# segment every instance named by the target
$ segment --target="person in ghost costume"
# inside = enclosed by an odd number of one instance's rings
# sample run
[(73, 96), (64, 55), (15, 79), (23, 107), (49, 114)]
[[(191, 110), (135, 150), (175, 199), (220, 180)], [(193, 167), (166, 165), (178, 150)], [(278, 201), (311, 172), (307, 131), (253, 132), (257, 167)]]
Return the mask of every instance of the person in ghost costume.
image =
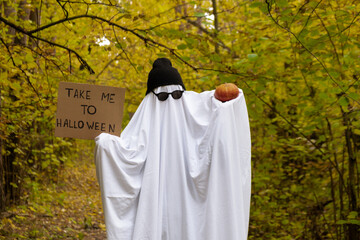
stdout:
[(146, 95), (129, 123), (122, 133), (120, 137), (104, 133), (96, 137), (95, 156), (96, 170), (101, 192), (108, 240), (246, 240), (248, 232), (251, 186), (251, 147), (249, 123), (245, 98), (240, 88), (238, 97), (226, 102), (221, 102), (214, 97), (214, 90), (200, 93), (186, 91), (180, 75), (167, 58), (160, 58), (155, 61), (148, 77)]

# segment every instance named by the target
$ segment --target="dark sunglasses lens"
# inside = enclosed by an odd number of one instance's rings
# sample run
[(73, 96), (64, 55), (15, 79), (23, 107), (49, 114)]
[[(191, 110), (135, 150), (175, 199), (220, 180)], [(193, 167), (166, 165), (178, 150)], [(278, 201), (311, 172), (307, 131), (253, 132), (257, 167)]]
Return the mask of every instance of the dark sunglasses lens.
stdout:
[(171, 93), (171, 94), (174, 99), (178, 99), (182, 97), (182, 95), (183, 91), (177, 90)]
[(162, 93), (157, 94), (157, 96), (160, 101), (164, 101), (168, 98), (169, 94), (165, 92), (160, 92)]

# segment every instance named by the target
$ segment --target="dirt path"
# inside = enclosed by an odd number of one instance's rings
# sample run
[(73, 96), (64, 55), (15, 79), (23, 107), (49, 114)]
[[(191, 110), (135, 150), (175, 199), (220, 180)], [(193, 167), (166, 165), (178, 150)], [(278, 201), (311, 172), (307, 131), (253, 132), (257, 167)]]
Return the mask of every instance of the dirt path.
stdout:
[(0, 215), (0, 239), (90, 239), (99, 240), (106, 239), (105, 227), (104, 222), (99, 188), (96, 180), (95, 165), (90, 161), (80, 163), (76, 166), (68, 166), (60, 173), (56, 184), (32, 184), (33, 194), (27, 197), (27, 204), (15, 207)]

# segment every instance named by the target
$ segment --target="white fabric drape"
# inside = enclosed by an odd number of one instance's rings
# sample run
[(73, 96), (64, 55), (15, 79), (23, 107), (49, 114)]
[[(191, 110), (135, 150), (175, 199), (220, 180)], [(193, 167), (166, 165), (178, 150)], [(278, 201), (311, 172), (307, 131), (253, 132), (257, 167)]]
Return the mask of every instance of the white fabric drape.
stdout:
[[(199, 92), (185, 91), (181, 99), (175, 100), (171, 97), (161, 103), (153, 93), (146, 95), (130, 122), (119, 137), (104, 133), (96, 137), (95, 157), (96, 169), (101, 192), (108, 239), (139, 240), (247, 240), (249, 219), (251, 184), (251, 147), (249, 123), (245, 99), (242, 90), (236, 99), (222, 103), (213, 97), (214, 91)], [(154, 92), (171, 92), (182, 87), (177, 85), (158, 87)]]

